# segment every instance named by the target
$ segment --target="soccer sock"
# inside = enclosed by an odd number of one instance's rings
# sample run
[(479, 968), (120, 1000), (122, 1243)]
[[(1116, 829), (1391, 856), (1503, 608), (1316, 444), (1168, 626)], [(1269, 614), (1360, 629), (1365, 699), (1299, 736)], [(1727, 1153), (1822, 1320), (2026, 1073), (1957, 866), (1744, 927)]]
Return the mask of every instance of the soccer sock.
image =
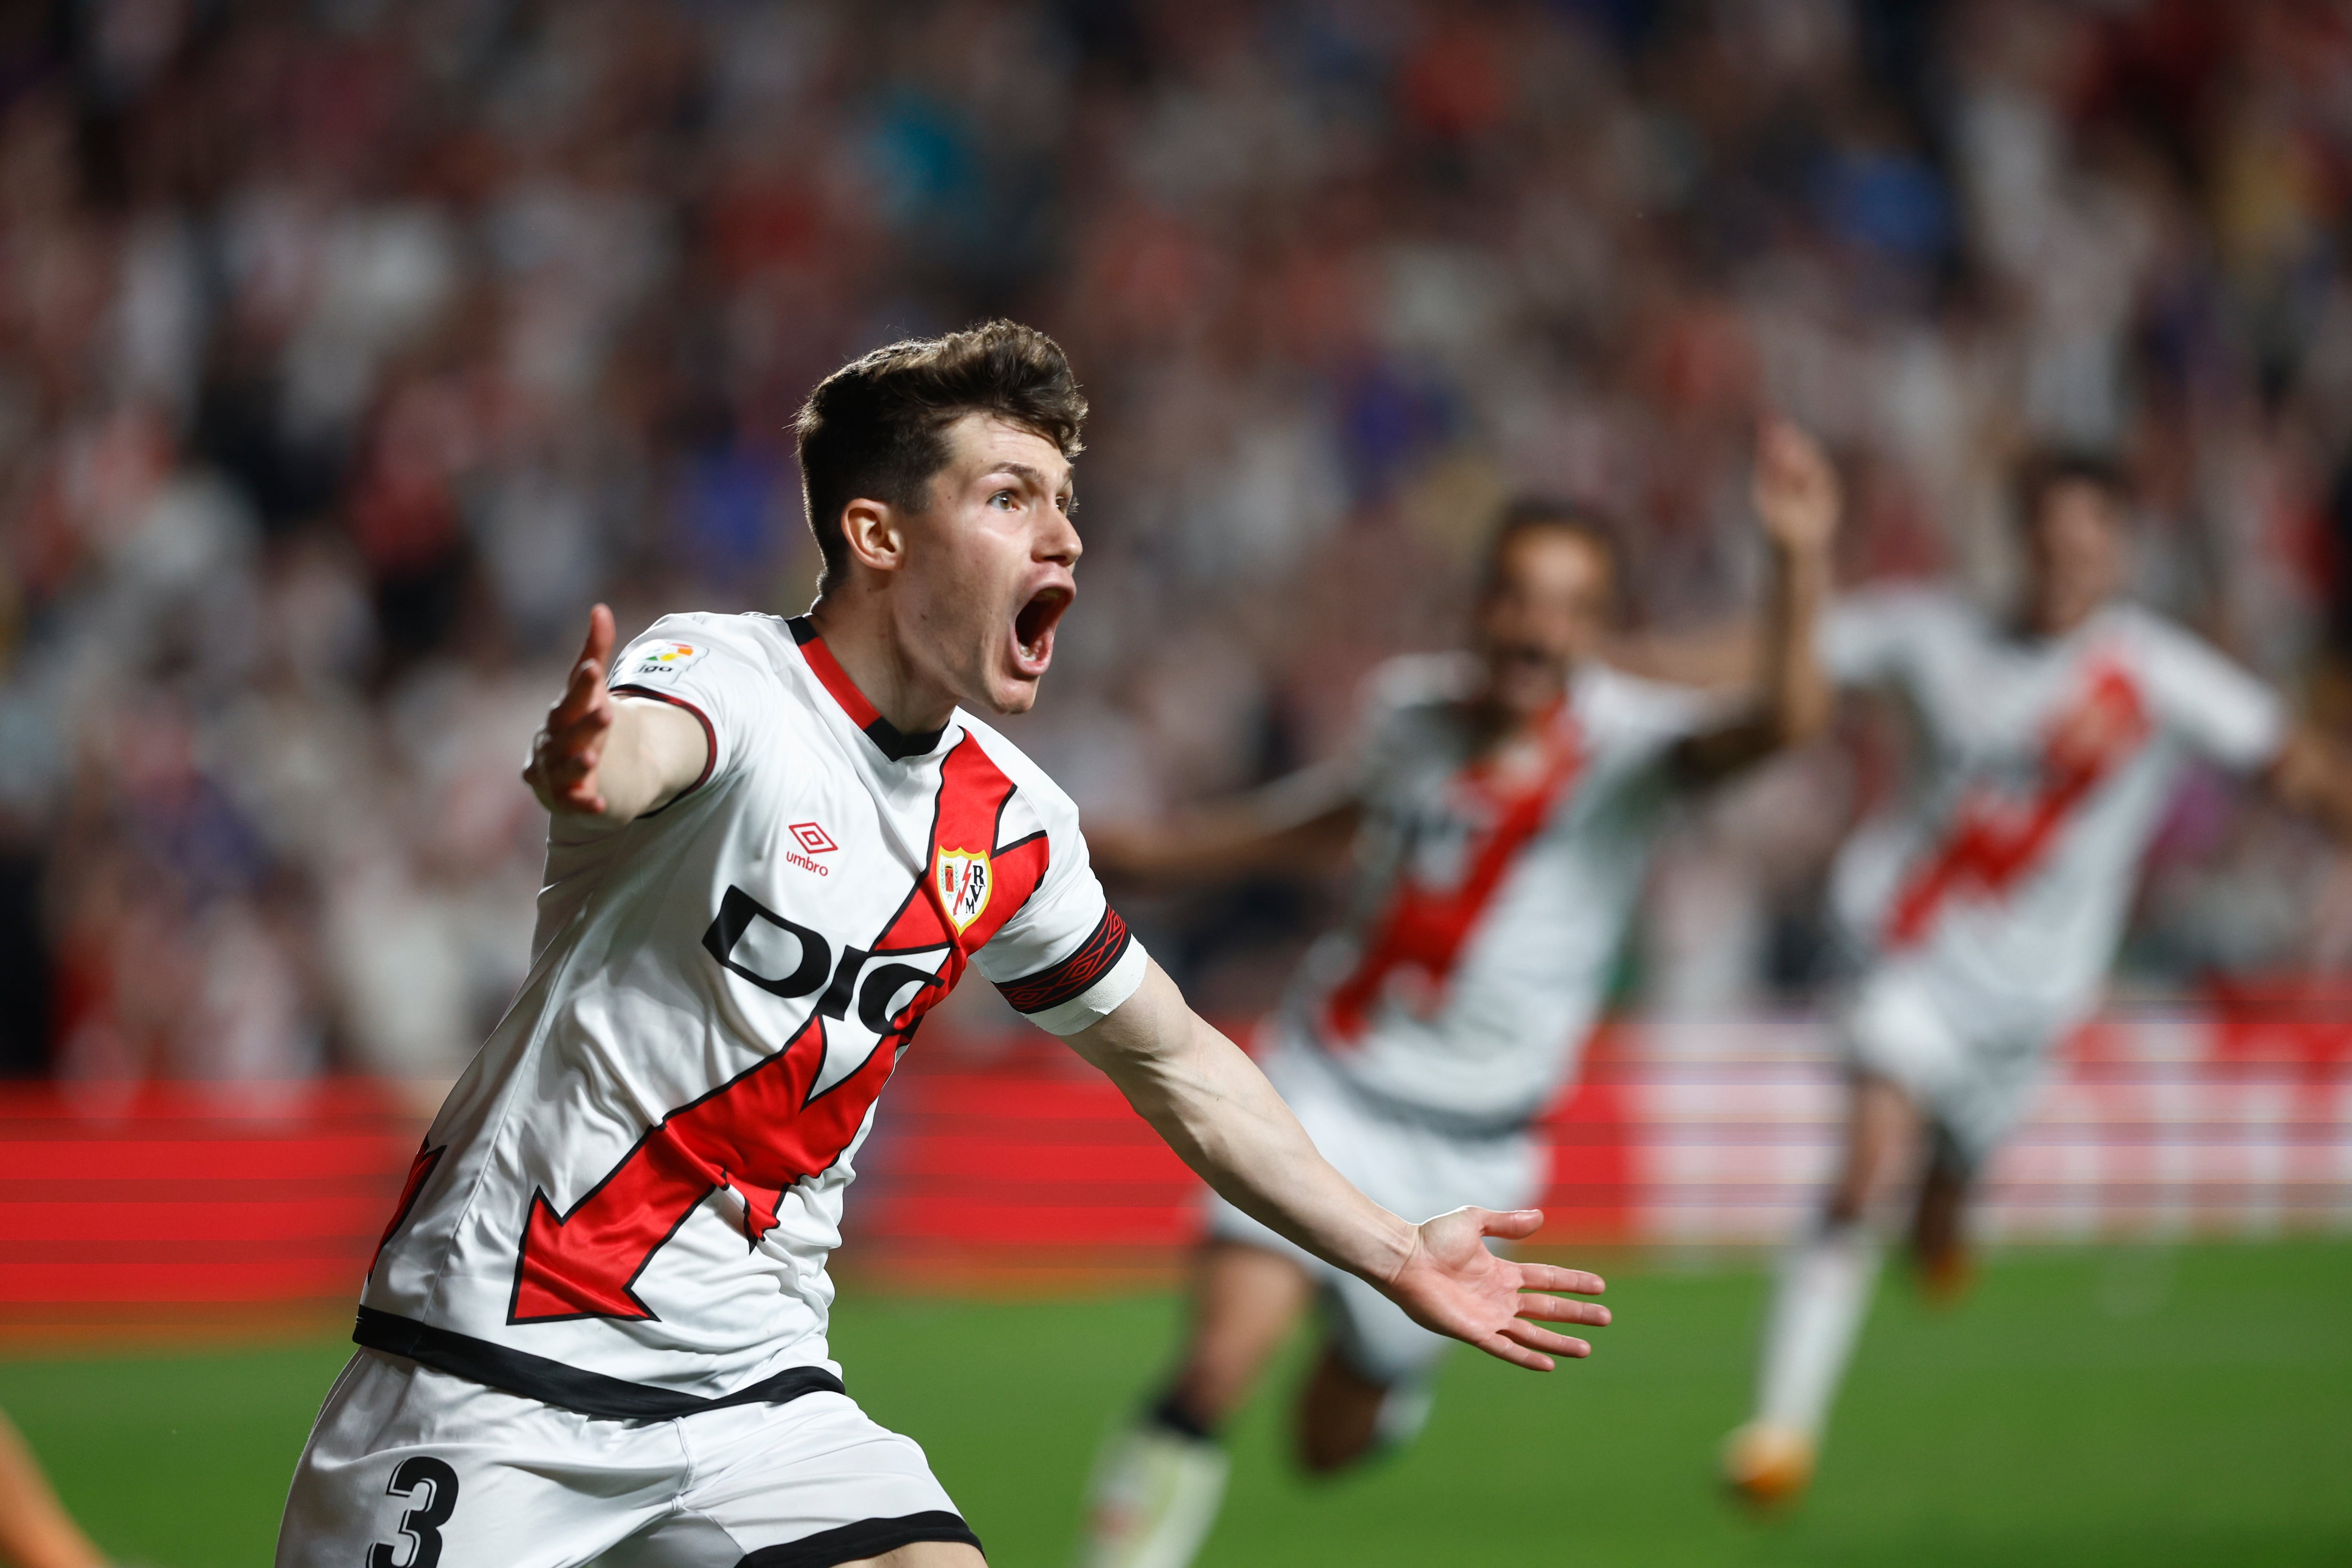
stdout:
[(1099, 1458), (1089, 1485), (1085, 1534), (1076, 1561), (1080, 1568), (1188, 1568), (1218, 1515), (1230, 1462), (1221, 1445), (1181, 1408), (1165, 1401), (1143, 1418), (1111, 1436)]
[(1863, 1224), (1827, 1225), (1786, 1255), (1766, 1333), (1757, 1419), (1817, 1438), (1852, 1351), (1874, 1283), (1881, 1249)]

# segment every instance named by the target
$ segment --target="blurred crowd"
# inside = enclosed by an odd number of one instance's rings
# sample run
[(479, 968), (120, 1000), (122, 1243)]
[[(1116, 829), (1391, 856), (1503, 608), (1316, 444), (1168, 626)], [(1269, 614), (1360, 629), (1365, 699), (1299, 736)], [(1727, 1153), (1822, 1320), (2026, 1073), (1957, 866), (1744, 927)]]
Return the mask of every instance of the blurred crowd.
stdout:
[[(59, 0), (0, 8), (0, 1066), (17, 1073), (281, 1081), (341, 1067), (428, 1079), (456, 1070), (525, 969), (544, 822), (515, 773), (593, 597), (614, 601), (626, 634), (670, 607), (800, 609), (814, 580), (786, 426), (814, 379), (888, 338), (1012, 313), (1063, 340), (1097, 409), (1079, 477), (1087, 558), (1043, 709), (1014, 732), (1096, 815), (1145, 815), (1262, 779), (1344, 743), (1358, 680), (1384, 654), (1452, 639), (1486, 523), (1514, 491), (1574, 497), (1614, 516), (1631, 549), (1633, 631), (1666, 639), (1738, 614), (1758, 566), (1744, 487), (1757, 410), (1785, 408), (1832, 444), (1849, 480), (1848, 579), (1948, 574), (1997, 596), (2011, 569), (2003, 478), (2026, 444), (2052, 438), (2121, 453), (2141, 487), (2142, 589), (2331, 720), (2351, 710), (2352, 15), (2322, 0), (1608, 0), (803, 4), (743, 0)], [(1820, 868), (1877, 771), (1867, 716), (1846, 744), (1792, 760), (1696, 811), (1664, 854), (1628, 990), (1670, 1009), (1746, 1005), (1820, 982)], [(2132, 953), (2143, 983), (2329, 969), (2352, 947), (2352, 892), (2304, 832), (2200, 780), (2176, 808)], [(1318, 908), (1313, 889), (1271, 887), (1137, 907), (1154, 946), (1222, 1009), (1261, 1005)]]

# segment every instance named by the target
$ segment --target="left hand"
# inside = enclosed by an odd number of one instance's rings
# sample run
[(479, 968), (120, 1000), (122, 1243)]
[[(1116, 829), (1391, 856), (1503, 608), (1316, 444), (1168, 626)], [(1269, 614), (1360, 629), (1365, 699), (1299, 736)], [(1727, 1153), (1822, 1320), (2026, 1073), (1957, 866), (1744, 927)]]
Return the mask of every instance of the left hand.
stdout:
[(1834, 537), (1843, 501), (1836, 470), (1818, 443), (1792, 422), (1772, 415), (1759, 422), (1751, 499), (1769, 542), (1794, 553), (1825, 550)]
[(1589, 1342), (1538, 1326), (1537, 1320), (1600, 1327), (1611, 1322), (1610, 1310), (1599, 1304), (1568, 1300), (1551, 1291), (1598, 1296), (1606, 1287), (1600, 1278), (1586, 1271), (1512, 1261), (1487, 1250), (1485, 1237), (1524, 1238), (1541, 1226), (1542, 1213), (1532, 1209), (1504, 1213), (1466, 1206), (1421, 1224), (1414, 1250), (1383, 1288), (1414, 1321), (1518, 1366), (1542, 1371), (1553, 1370), (1555, 1354), (1581, 1359), (1591, 1352)]

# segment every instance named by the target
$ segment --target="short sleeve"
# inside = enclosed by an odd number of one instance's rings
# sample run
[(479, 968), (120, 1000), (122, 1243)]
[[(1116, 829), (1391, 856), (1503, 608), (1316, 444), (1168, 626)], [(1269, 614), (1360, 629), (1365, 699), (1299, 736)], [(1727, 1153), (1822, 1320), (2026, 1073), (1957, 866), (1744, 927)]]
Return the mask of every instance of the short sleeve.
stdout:
[(746, 737), (774, 695), (775, 668), (754, 634), (731, 615), (684, 614), (663, 617), (626, 647), (615, 661), (607, 685), (615, 692), (660, 700), (688, 711), (702, 724), (709, 745), (703, 773), (679, 799), (730, 771), (745, 749)]
[(1017, 838), (1024, 828), (1045, 835), (1047, 849), (1046, 871), (1021, 907), (974, 955), (974, 964), (1013, 1007), (1040, 1027), (1057, 1035), (1076, 1034), (1110, 1014), (1135, 994), (1146, 973), (1149, 958), (1106, 897), (1090, 862), (1074, 803), (1040, 775), (1024, 779), (1005, 815), (1028, 814), (1034, 825), (1008, 820), (1003, 832)]
[(1885, 685), (1897, 680), (1906, 668), (1910, 644), (1937, 616), (1938, 608), (1928, 596), (1916, 591), (1878, 589), (1842, 596), (1824, 611), (1817, 626), (1817, 656), (1834, 684), (1853, 687)]
[(2277, 695), (2264, 683), (2200, 640), (2169, 626), (2153, 625), (2147, 676), (2159, 721), (2196, 750), (2226, 768), (2243, 773), (2255, 772), (2275, 760), (2286, 739), (2288, 718)]

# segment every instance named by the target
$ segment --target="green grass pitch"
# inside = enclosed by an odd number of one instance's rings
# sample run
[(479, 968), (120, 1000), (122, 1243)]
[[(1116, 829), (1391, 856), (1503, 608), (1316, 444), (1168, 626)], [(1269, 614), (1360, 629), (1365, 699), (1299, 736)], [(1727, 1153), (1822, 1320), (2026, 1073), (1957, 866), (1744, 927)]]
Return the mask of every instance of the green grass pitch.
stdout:
[[(2315, 1564), (2352, 1563), (2352, 1245), (2291, 1245), (2011, 1253), (1993, 1259), (1971, 1300), (1949, 1314), (1926, 1311), (1890, 1277), (1841, 1405), (1821, 1485), (1792, 1518), (1759, 1527), (1728, 1511), (1710, 1488), (1714, 1444), (1741, 1413), (1763, 1280), (1755, 1270), (1622, 1268), (1611, 1299), (1619, 1314), (1592, 1362), (1538, 1377), (1457, 1352), (1429, 1431), (1411, 1452), (1337, 1485), (1304, 1485), (1284, 1458), (1286, 1404), (1300, 1346), (1235, 1429), (1236, 1482), (1204, 1564)], [(878, 1419), (917, 1436), (1003, 1568), (1065, 1563), (1082, 1476), (1098, 1434), (1159, 1375), (1175, 1314), (1168, 1298), (930, 1304), (852, 1294), (836, 1311), (837, 1343), (852, 1390)], [(196, 1568), (267, 1563), (284, 1483), (312, 1410), (346, 1352), (331, 1342), (276, 1350), (0, 1362), (0, 1394), (102, 1543), (127, 1563)], [(453, 1549), (444, 1568), (476, 1568)]]

